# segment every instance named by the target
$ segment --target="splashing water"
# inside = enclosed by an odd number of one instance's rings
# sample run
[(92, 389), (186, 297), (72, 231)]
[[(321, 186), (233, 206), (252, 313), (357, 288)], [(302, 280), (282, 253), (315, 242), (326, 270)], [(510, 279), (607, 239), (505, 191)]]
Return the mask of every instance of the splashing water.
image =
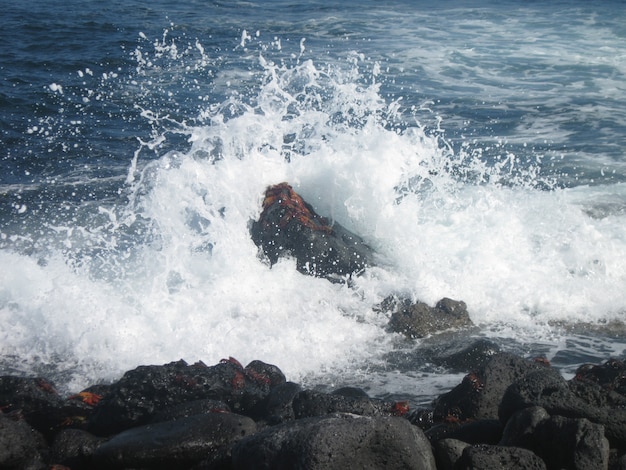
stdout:
[[(100, 379), (109, 380), (137, 364), (170, 362), (179, 358), (210, 363), (231, 355), (245, 362), (256, 358), (278, 365), (292, 381), (384, 366), (385, 354), (398, 346), (398, 338), (384, 329), (388, 319), (374, 307), (389, 294), (400, 293), (432, 304), (444, 296), (466, 301), (472, 318), (488, 335), (517, 338), (521, 342), (554, 341), (554, 323), (607, 322), (622, 317), (626, 303), (626, 238), (623, 231), (624, 211), (609, 209), (626, 205), (626, 192), (617, 184), (612, 201), (590, 187), (560, 188), (542, 172), (542, 155), (518, 156), (502, 148), (501, 154), (484, 158), (480, 145), (451, 146), (440, 130), (420, 126), (420, 117), (429, 110), (403, 106), (402, 98), (386, 99), (380, 64), (368, 62), (362, 54), (350, 53), (341, 61), (316, 62), (304, 59), (305, 43), (300, 41), (297, 53), (289, 55), (278, 40), (265, 45), (247, 32), (241, 36), (242, 66), (219, 69), (221, 58), (212, 59), (198, 40), (185, 46), (165, 35), (151, 43), (144, 33), (133, 54), (136, 72), (127, 78), (106, 74), (96, 90), (83, 88), (85, 98), (107, 93), (109, 104), (119, 99), (122, 108), (132, 102), (134, 118), (126, 118), (144, 131), (124, 173), (111, 178), (118, 190), (105, 193), (111, 196), (77, 204), (66, 210), (42, 210), (15, 231), (6, 225), (1, 234), (0, 263), (11, 268), (0, 273), (0, 357), (16, 371), (49, 367), (70, 388), (79, 388)], [(287, 180), (315, 209), (363, 237), (378, 252), (382, 262), (346, 287), (299, 274), (293, 260), (285, 259), (271, 268), (261, 260), (249, 233), (249, 223), (258, 217), (265, 187)], [(81, 95), (81, 88), (54, 84), (49, 91), (72, 100)], [(59, 199), (48, 201), (51, 208), (63, 206)], [(185, 114), (192, 107), (198, 115)]]

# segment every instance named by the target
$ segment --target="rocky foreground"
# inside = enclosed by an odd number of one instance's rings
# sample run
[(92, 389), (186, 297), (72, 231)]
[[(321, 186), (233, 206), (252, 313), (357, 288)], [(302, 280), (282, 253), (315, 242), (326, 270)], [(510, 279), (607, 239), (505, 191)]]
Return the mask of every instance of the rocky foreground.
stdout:
[(626, 368), (621, 361), (611, 359), (602, 364), (582, 366), (574, 378), (568, 381), (544, 360), (534, 360), (502, 352), (486, 355), (481, 366), (468, 373), (456, 387), (436, 399), (428, 409), (411, 409), (408, 402), (390, 402), (371, 398), (360, 389), (346, 388), (327, 393), (306, 389), (288, 380), (277, 367), (256, 360), (244, 367), (232, 357), (210, 367), (202, 363), (190, 364), (180, 361), (158, 366), (142, 366), (126, 373), (119, 381), (109, 385), (98, 385), (66, 398), (59, 395), (52, 383), (43, 378), (0, 376), (0, 468), (31, 469), (334, 469), (361, 468), (384, 469), (626, 469)]
[[(505, 469), (626, 469), (626, 368), (623, 362), (611, 358), (602, 364), (582, 366), (569, 382), (544, 360), (521, 358), (479, 342), (449, 357), (428, 357), (429, 362), (469, 372), (455, 388), (434, 400), (430, 408), (412, 409), (407, 401), (391, 402), (368, 397), (362, 389), (344, 388), (326, 394), (288, 381), (279, 368), (256, 360), (244, 367), (232, 357), (212, 366), (180, 361), (158, 366), (142, 366), (130, 371), (114, 384), (98, 385), (68, 397), (59, 396), (53, 384), (44, 378), (0, 377), (0, 469), (335, 469), (420, 469), (424, 470)], [(260, 218), (251, 224), (251, 235), (263, 258), (270, 266), (283, 256), (295, 257), (300, 273), (345, 283), (377, 263), (376, 255), (359, 236), (321, 216), (285, 182), (266, 189)], [(443, 331), (472, 326), (465, 303), (445, 298), (433, 306), (391, 295), (377, 309), (390, 317), (388, 328), (409, 338), (425, 337)]]

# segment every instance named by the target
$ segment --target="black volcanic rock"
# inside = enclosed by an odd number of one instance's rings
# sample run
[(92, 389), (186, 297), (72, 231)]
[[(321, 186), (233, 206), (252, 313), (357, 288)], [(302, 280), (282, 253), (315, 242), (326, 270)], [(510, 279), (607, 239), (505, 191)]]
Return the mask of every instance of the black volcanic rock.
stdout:
[(568, 418), (560, 416), (553, 416), (539, 423), (533, 437), (534, 443), (532, 450), (544, 460), (549, 468), (559, 469), (564, 468), (574, 468), (578, 470), (592, 470), (608, 468), (609, 450), (608, 440), (604, 437), (604, 427), (584, 419)]
[(300, 419), (268, 428), (238, 442), (232, 450), (233, 466), (234, 470), (255, 468), (262, 469), (299, 469), (342, 470), (350, 468), (435, 470), (435, 463), (430, 444), (421, 431), (403, 418), (391, 417), (368, 417), (339, 413), (320, 417)]
[(104, 440), (104, 438), (99, 438), (83, 430), (78, 429), (68, 428), (60, 431), (55, 437), (52, 443), (50, 451), (50, 463), (61, 465), (71, 468), (72, 470), (86, 468), (91, 468), (92, 456), (95, 450)]
[(410, 338), (421, 338), (447, 329), (468, 327), (473, 325), (464, 302), (445, 298), (441, 300), (433, 307), (421, 302), (413, 302), (407, 299), (401, 300), (390, 298), (383, 301), (382, 309), (392, 311), (389, 323), (389, 329), (394, 332), (401, 333)]
[(626, 397), (615, 391), (593, 382), (576, 380), (566, 381), (554, 368), (539, 369), (526, 375), (518, 380), (507, 389), (500, 406), (499, 414), (502, 421), (507, 421), (515, 412), (528, 407), (538, 406), (543, 408), (551, 415), (557, 415), (573, 418), (585, 418), (594, 423), (602, 424), (605, 429), (605, 434), (613, 447), (626, 448)]
[(292, 405), (296, 419), (318, 416), (322, 416), (330, 413), (341, 412), (364, 416), (391, 415), (400, 416), (408, 413), (408, 405), (403, 402), (387, 402), (380, 400), (370, 398), (366, 396), (353, 396), (337, 394), (328, 394), (310, 390), (306, 390), (299, 393), (294, 397)]
[(108, 393), (96, 406), (90, 418), (89, 430), (98, 435), (110, 435), (138, 425), (147, 424), (156, 413), (172, 406), (191, 401), (207, 399), (216, 400), (227, 404), (234, 412), (255, 414), (257, 407), (262, 408), (272, 386), (285, 381), (284, 375), (274, 366), (264, 365), (259, 360), (245, 368), (232, 358), (210, 367), (200, 363), (189, 365), (183, 361), (174, 362), (159, 366), (141, 366), (127, 373), (117, 382), (111, 386)]
[[(59, 396), (51, 383), (41, 378), (1, 377), (0, 386), (0, 468), (36, 470), (59, 468), (78, 470), (107, 469), (160, 469), (203, 470), (265, 468), (331, 469), (336, 468), (417, 468), (447, 470), (504, 468), (511, 469), (542, 469), (617, 470), (625, 468), (626, 398), (622, 392), (624, 379), (621, 362), (611, 359), (603, 364), (581, 366), (574, 379), (568, 381), (544, 360), (530, 360), (508, 353), (494, 353), (489, 346), (486, 361), (465, 376), (460, 384), (436, 399), (430, 407), (409, 412), (409, 402), (372, 399), (361, 389), (346, 387), (329, 394), (307, 389), (287, 380), (277, 367), (257, 360), (244, 367), (232, 358), (210, 367), (200, 362), (190, 366), (183, 361), (157, 366), (143, 366), (128, 372), (115, 384), (93, 387), (64, 399)], [(99, 437), (86, 430), (99, 430)]]
[(282, 422), (295, 419), (293, 404), (294, 397), (303, 390), (300, 385), (293, 382), (287, 382), (277, 386), (271, 390), (266, 402), (265, 417), (272, 424), (278, 424)]
[(305, 274), (326, 278), (332, 281), (342, 281), (354, 274), (358, 274), (368, 267), (375, 265), (373, 250), (357, 235), (351, 232), (336, 222), (331, 222), (314, 211), (313, 207), (302, 199), (288, 183), (282, 183), (266, 189), (262, 212), (258, 220), (253, 222), (250, 229), (252, 239), (273, 266), (280, 257), (295, 257), (298, 271)]
[(497, 353), (489, 358), (483, 366), (465, 376), (462, 382), (449, 392), (440, 396), (436, 401), (434, 409), (434, 422), (456, 420), (463, 422), (470, 419), (499, 419), (498, 411), (503, 396), (511, 384), (533, 371), (539, 369), (553, 370), (540, 363), (534, 362), (509, 353)]
[(16, 421), (7, 417), (0, 413), (0, 468), (5, 469), (24, 469), (37, 470), (46, 468), (42, 455), (46, 453), (47, 447), (44, 439), (42, 435), (33, 429), (24, 421), (20, 420)]
[(97, 448), (93, 454), (93, 461), (97, 463), (97, 467), (102, 469), (117, 468), (156, 468), (160, 469), (185, 468), (215, 454), (221, 458), (226, 454), (220, 451), (242, 438), (256, 431), (256, 424), (251, 418), (231, 413), (216, 412), (197, 415), (170, 421), (136, 427), (118, 434)]
[(519, 470), (545, 470), (546, 466), (542, 459), (531, 451), (523, 448), (496, 446), (490, 445), (476, 445), (467, 447), (464, 450), (462, 456), (456, 463), (455, 470), (492, 470), (496, 469)]
[(0, 406), (4, 413), (18, 413), (32, 426), (41, 432), (46, 433), (57, 426), (64, 420), (64, 414), (60, 411), (63, 405), (63, 400), (59, 395), (53, 383), (41, 377), (29, 378), (10, 376), (1, 376), (0, 381)]

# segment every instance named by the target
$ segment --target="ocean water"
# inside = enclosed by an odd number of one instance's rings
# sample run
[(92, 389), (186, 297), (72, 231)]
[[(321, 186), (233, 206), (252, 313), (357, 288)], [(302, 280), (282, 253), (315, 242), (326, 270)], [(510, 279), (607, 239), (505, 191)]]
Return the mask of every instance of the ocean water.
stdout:
[[(428, 353), (486, 338), (506, 350), (527, 356), (544, 356), (568, 375), (581, 363), (625, 356), (626, 338), (626, 14), (625, 1), (582, 2), (484, 1), (415, 2), (331, 1), (199, 1), (23, 2), (3, 0), (0, 51), (0, 373), (44, 374), (68, 392), (117, 377), (130, 368), (182, 359), (211, 364), (231, 355), (244, 363), (256, 359), (276, 364), (290, 379), (311, 386), (359, 385), (378, 397), (395, 396), (421, 404), (458, 383), (463, 372), (435, 364)], [(299, 274), (290, 258), (268, 267), (249, 236), (249, 223), (259, 216), (265, 187), (286, 181), (321, 213), (363, 237), (378, 253), (380, 263), (346, 286)], [(476, 328), (410, 341), (387, 330), (388, 316), (375, 307), (391, 293), (433, 304), (444, 296), (465, 301)]]

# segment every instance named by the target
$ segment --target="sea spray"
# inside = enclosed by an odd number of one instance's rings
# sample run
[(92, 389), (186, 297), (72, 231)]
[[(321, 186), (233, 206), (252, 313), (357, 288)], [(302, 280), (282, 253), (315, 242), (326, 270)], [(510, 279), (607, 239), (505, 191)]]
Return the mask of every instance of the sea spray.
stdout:
[[(3, 366), (30, 372), (51, 367), (68, 388), (77, 389), (99, 380), (109, 380), (138, 364), (167, 362), (180, 358), (211, 363), (232, 355), (244, 363), (255, 358), (277, 364), (291, 380), (334, 380), (362, 375), (379, 394), (414, 386), (416, 378), (433, 372), (412, 372), (401, 378), (386, 354), (395, 348), (414, 348), (386, 331), (387, 318), (374, 307), (389, 294), (399, 293), (431, 303), (445, 296), (465, 301), (473, 321), (489, 334), (544, 346), (554, 357), (560, 336), (550, 324), (577, 321), (601, 322), (621, 318), (626, 302), (623, 221), (624, 189), (615, 184), (615, 199), (608, 204), (590, 188), (559, 189), (545, 173), (543, 155), (517, 156), (503, 145), (487, 152), (480, 140), (456, 146), (445, 136), (446, 121), (440, 120), (438, 129), (421, 125), (426, 110), (385, 94), (385, 73), (361, 53), (348, 52), (337, 60), (306, 59), (309, 43), (295, 51), (250, 37), (229, 69), (195, 38), (186, 45), (166, 34), (151, 42), (144, 33), (134, 54), (136, 71), (128, 76), (105, 74), (84, 93), (109, 111), (119, 103), (125, 121), (135, 130), (132, 150), (125, 154), (124, 176), (112, 178), (105, 198), (80, 194), (70, 182), (38, 209), (31, 201), (16, 200), (14, 210), (24, 223), (3, 227), (0, 257), (5, 268), (0, 275), (0, 306)], [(348, 287), (298, 274), (293, 260), (282, 260), (271, 268), (263, 261), (249, 235), (249, 223), (258, 218), (265, 187), (287, 180), (319, 212), (362, 236), (385, 262), (365, 273)], [(57, 101), (80, 96), (79, 89), (61, 84), (64, 94), (49, 89)], [(451, 378), (436, 375), (432, 387), (445, 387)], [(424, 384), (415, 394), (433, 395)], [(73, 135), (70, 131), (53, 135), (53, 140)], [(62, 113), (61, 129), (72, 128)]]

